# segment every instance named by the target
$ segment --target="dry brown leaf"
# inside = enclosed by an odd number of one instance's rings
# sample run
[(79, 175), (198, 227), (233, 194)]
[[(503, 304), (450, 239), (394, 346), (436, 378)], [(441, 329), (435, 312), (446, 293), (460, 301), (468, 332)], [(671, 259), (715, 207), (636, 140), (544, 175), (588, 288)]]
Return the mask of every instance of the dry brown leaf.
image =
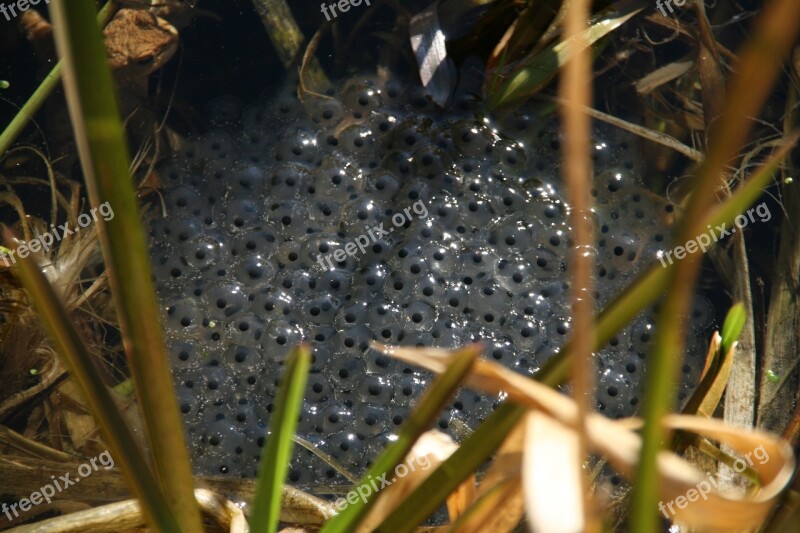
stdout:
[[(58, 386), (50, 398), (56, 408), (51, 420), (55, 417), (59, 417), (66, 427), (65, 435), (68, 435), (74, 449), (86, 456), (96, 455), (105, 450), (107, 446), (102, 441), (99, 428), (94, 417), (89, 410), (80, 391), (72, 380), (67, 380)], [(136, 401), (134, 397), (127, 397), (109, 388), (109, 393), (114, 401), (127, 424), (138, 445), (145, 451), (149, 451), (149, 446), (144, 436), (144, 430)]]
[[(484, 531), (507, 532), (513, 531), (522, 518), (524, 511), (524, 503), (522, 491), (522, 466), (525, 430), (525, 422), (520, 422), (508, 435), (495, 456), (474, 497), (469, 501), (470, 505), (454, 526), (452, 531)], [(451, 515), (451, 521), (456, 522), (456, 518)]]
[(72, 444), (76, 450), (83, 451), (90, 441), (97, 438), (99, 434), (99, 429), (94, 417), (88, 409), (80, 392), (72, 380), (67, 380), (54, 391), (54, 397), (58, 398), (58, 411), (66, 426)]
[(638, 94), (645, 95), (662, 85), (682, 76), (692, 68), (694, 64), (694, 60), (690, 59), (684, 59), (670, 63), (651, 72), (637, 81), (634, 86)]
[[(735, 531), (758, 527), (772, 508), (778, 496), (791, 479), (795, 463), (793, 451), (787, 442), (769, 433), (730, 427), (718, 420), (686, 415), (668, 415), (663, 423), (672, 430), (680, 429), (726, 443), (743, 457), (760, 447), (768, 458), (763, 464), (754, 461), (751, 466), (759, 476), (761, 487), (755, 494), (743, 496), (712, 488), (699, 499), (676, 511), (673, 520), (693, 528), (706, 529), (711, 528), (715, 531)], [(573, 400), (540, 383), (518, 374), (494, 362), (478, 359), (465, 382), (467, 387), (492, 394), (504, 393), (510, 401), (538, 410), (568, 427), (574, 427), (577, 420), (577, 406)], [(622, 424), (592, 412), (585, 422), (590, 445), (626, 477), (632, 478), (635, 473), (641, 446), (641, 437), (630, 429), (630, 420)], [(704, 483), (709, 484), (705, 476), (686, 460), (671, 452), (663, 451), (658, 456), (658, 468), (661, 475), (660, 496), (668, 503), (693, 491), (696, 498), (698, 489)], [(390, 347), (373, 342), (374, 347), (396, 358), (441, 374), (450, 362), (453, 352), (441, 349)]]
[[(697, 414), (711, 418), (721, 399), (728, 382), (736, 352), (736, 347), (738, 343), (734, 342), (726, 354), (718, 356), (722, 340), (719, 333), (715, 332), (709, 347), (701, 380), (701, 384), (698, 388), (703, 396), (698, 401)], [(719, 366), (715, 376), (705, 376), (713, 364)], [(688, 405), (694, 405), (694, 396), (699, 393), (696, 390)], [(719, 357), (722, 361), (716, 361)], [(689, 412), (686, 414), (695, 414)], [(707, 383), (710, 378), (711, 382)]]
[[(407, 476), (396, 476), (396, 481), (382, 490), (374, 505), (365, 518), (360, 523), (357, 532), (362, 533), (374, 531), (393, 510), (443, 462), (455, 451), (458, 447), (448, 435), (436, 430), (430, 430), (423, 434), (416, 442), (402, 463), (407, 466)], [(469, 479), (463, 483), (474, 487), (474, 479)]]
[(478, 499), (453, 525), (448, 531), (452, 533), (472, 533), (478, 531), (511, 531), (514, 529), (493, 529), (492, 525), (497, 521), (493, 519), (499, 509), (503, 509), (506, 502), (517, 495), (521, 494), (521, 481), (518, 477), (506, 479), (495, 485)]
[(522, 470), (523, 454), (526, 430), (524, 421), (522, 421), (510, 432), (503, 443), (498, 450), (477, 491), (477, 497), (481, 497), (495, 485), (507, 479), (521, 476)]
[(447, 497), (446, 504), (449, 519), (451, 523), (457, 520), (468, 508), (475, 498), (475, 485), (476, 483), (474, 475), (471, 475), (463, 482)]

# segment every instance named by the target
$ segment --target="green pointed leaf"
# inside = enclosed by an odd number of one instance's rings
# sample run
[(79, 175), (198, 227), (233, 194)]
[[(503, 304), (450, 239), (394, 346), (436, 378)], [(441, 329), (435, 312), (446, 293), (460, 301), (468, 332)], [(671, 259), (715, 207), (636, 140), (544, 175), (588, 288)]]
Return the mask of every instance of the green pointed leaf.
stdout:
[[(552, 45), (528, 58), (522, 62), (522, 66), (503, 83), (497, 91), (488, 95), (488, 107), (492, 110), (517, 101), (526, 99), (540, 90), (556, 76), (561, 68), (567, 61), (570, 56), (572, 48), (580, 41), (576, 37)], [(588, 28), (581, 36), (589, 47), (619, 27), (643, 9), (639, 8), (628, 12), (618, 17), (600, 20)]]
[(723, 324), (721, 336), (722, 338), (720, 352), (724, 354), (728, 353), (732, 345), (740, 336), (745, 324), (747, 317), (743, 303), (737, 303), (732, 306), (727, 314)]
[(277, 531), (283, 492), (282, 488), (287, 474), (294, 442), (293, 437), (301, 411), (304, 393), (311, 361), (310, 349), (303, 343), (289, 354), (276, 397), (275, 404), (277, 408), (270, 423), (266, 449), (260, 461), (258, 481), (252, 505), (253, 510), (250, 531), (254, 533), (273, 533)]

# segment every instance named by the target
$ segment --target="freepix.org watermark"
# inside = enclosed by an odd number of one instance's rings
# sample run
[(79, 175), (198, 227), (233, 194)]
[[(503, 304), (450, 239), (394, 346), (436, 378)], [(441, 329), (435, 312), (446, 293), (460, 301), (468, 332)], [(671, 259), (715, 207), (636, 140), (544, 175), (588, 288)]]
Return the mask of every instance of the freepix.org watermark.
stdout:
[(11, 2), (7, 5), (3, 3), (0, 3), (0, 13), (2, 13), (7, 21), (11, 21), (11, 19), (16, 17), (21, 13), (29, 10), (31, 6), (39, 5), (40, 1), (45, 4), (49, 4), (51, 0), (18, 0), (15, 2)]
[(720, 239), (736, 232), (737, 228), (742, 229), (750, 223), (755, 222), (754, 213), (758, 215), (760, 222), (768, 222), (771, 218), (771, 214), (765, 202), (763, 202), (757, 206), (749, 209), (746, 213), (738, 215), (734, 221), (736, 227), (729, 228), (728, 230), (725, 223), (713, 228), (708, 224), (708, 232), (700, 235), (695, 238), (688, 241), (682, 246), (678, 246), (671, 250), (663, 252), (659, 252), (657, 256), (663, 267), (667, 267), (667, 261), (670, 265), (674, 264), (672, 256), (679, 260), (687, 256), (686, 255), (695, 253), (698, 249), (705, 253), (707, 248)]
[[(658, 509), (663, 513), (664, 517), (668, 519), (676, 513), (675, 506), (679, 509), (685, 509), (692, 502), (698, 501), (701, 496), (706, 501), (712, 488), (718, 488), (716, 477), (730, 480), (719, 472), (717, 475), (711, 474), (707, 475), (708, 480), (703, 480), (696, 484), (695, 488), (689, 489), (685, 495), (680, 495), (665, 504), (663, 501), (659, 501)], [(735, 461), (732, 468), (735, 472), (740, 474), (749, 466), (754, 466), (753, 455), (760, 465), (764, 464), (769, 460), (769, 456), (763, 445), (760, 445), (754, 449)], [(729, 476), (733, 479), (733, 473)], [(670, 514), (666, 513), (668, 508)]]
[(0, 508), (10, 522), (21, 515), (18, 510), (25, 512), (44, 502), (51, 503), (53, 497), (57, 494), (76, 484), (83, 478), (89, 477), (93, 473), (99, 470), (100, 465), (106, 470), (114, 468), (115, 463), (109, 451), (106, 450), (77, 467), (77, 477), (71, 477), (71, 473), (66, 473), (58, 477), (51, 475), (51, 481), (30, 494), (29, 498), (22, 498), (16, 503), (9, 505), (4, 502)]
[(371, 495), (389, 486), (401, 478), (405, 477), (411, 472), (415, 472), (418, 465), (423, 471), (428, 470), (431, 466), (430, 458), (426, 455), (415, 456), (413, 460), (407, 465), (403, 463), (398, 464), (394, 470), (395, 477), (387, 480), (390, 472), (385, 473), (377, 478), (370, 475), (367, 481), (356, 487), (348, 493), (346, 497), (340, 498), (334, 503), (334, 507), (340, 512), (344, 510), (348, 505), (357, 503), (360, 498), (365, 504)]
[[(337, 7), (340, 13), (344, 13), (349, 11), (350, 7), (356, 7), (361, 6), (362, 0), (341, 0), (332, 2), (334, 3), (327, 5), (323, 2), (321, 5), (321, 11), (325, 16), (328, 22), (335, 18), (339, 15), (336, 11)], [(371, 6), (370, 0), (363, 0), (363, 1), (367, 6)]]
[(656, 0), (656, 8), (660, 11), (663, 16), (667, 17), (667, 8), (669, 11), (669, 13), (673, 13), (674, 9), (672, 6), (673, 2), (676, 6), (681, 7), (687, 4), (691, 4), (691, 0)]
[(384, 236), (388, 236), (393, 233), (395, 228), (403, 226), (406, 222), (411, 220), (411, 212), (415, 213), (419, 219), (428, 217), (428, 210), (422, 200), (417, 200), (412, 206), (405, 208), (402, 212), (398, 211), (392, 215), (391, 220), (394, 227), (386, 229), (383, 222), (371, 228), (365, 228), (367, 233), (359, 235), (352, 241), (348, 242), (345, 246), (325, 255), (320, 254), (316, 262), (321, 266), (323, 270), (335, 268), (332, 260), (338, 263), (344, 261), (348, 255), (354, 257), (358, 251), (362, 256), (371, 244), (376, 242)]
[(77, 226), (71, 229), (69, 222), (58, 226), (51, 224), (51, 231), (46, 232), (18, 246), (6, 253), (0, 252), (0, 259), (6, 267), (16, 263), (17, 257), (25, 259), (30, 253), (37, 253), (43, 250), (48, 253), (51, 247), (56, 243), (61, 241), (64, 237), (78, 232), (98, 220), (98, 213), (107, 222), (114, 218), (114, 212), (109, 203), (110, 202), (106, 202), (96, 207), (92, 208), (89, 213), (83, 213), (77, 217)]

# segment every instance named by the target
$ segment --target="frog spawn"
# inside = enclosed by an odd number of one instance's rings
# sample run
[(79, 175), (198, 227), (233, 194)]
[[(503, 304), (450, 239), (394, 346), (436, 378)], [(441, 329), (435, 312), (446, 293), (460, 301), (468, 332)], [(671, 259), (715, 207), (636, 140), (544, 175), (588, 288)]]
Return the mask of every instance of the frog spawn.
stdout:
[[(239, 112), (227, 99), (211, 119), (220, 126), (197, 139), (160, 169), (169, 217), (152, 221), (150, 228), (155, 279), (163, 308), (172, 367), (197, 471), (253, 476), (274, 405), (277, 381), (290, 348), (307, 340), (314, 355), (297, 435), (358, 474), (394, 436), (432, 376), (369, 349), (369, 342), (451, 348), (479, 340), (487, 347), (485, 357), (530, 376), (572, 335), (566, 268), (571, 234), (559, 174), (559, 134), (553, 125), (539, 125), (524, 110), (502, 124), (478, 119), (467, 104), (445, 115), (434, 110), (418, 89), (393, 81), (383, 85), (362, 77), (344, 81), (329, 97), (300, 104), (289, 89)], [(653, 261), (667, 242), (671, 208), (640, 186), (630, 139), (598, 130), (594, 143), (597, 307), (609, 301)], [(645, 356), (654, 335), (652, 310), (639, 317), (597, 354), (597, 409), (612, 418), (633, 414), (641, 399)], [(697, 380), (712, 314), (708, 302), (697, 300), (679, 394), (684, 398)], [(473, 428), (497, 406), (497, 399), (463, 390), (436, 424), (448, 431), (455, 418)], [(300, 449), (288, 477), (297, 484), (342, 481), (334, 469), (306, 450)], [(391, 230), (342, 260), (320, 261), (380, 224)], [(398, 212), (405, 220), (394, 225)]]

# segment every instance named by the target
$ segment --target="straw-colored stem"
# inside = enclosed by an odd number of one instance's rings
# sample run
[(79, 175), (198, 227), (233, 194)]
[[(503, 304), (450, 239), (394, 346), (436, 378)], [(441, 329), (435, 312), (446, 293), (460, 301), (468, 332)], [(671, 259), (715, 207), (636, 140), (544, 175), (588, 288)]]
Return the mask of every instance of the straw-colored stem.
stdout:
[[(588, 439), (585, 427), (586, 419), (594, 404), (594, 365), (592, 359), (592, 351), (594, 344), (594, 289), (593, 274), (595, 263), (591, 188), (590, 131), (590, 119), (583, 111), (591, 103), (591, 48), (585, 37), (586, 23), (589, 17), (589, 2), (585, 0), (574, 0), (570, 3), (565, 22), (566, 39), (573, 41), (573, 52), (562, 69), (559, 90), (562, 100), (562, 111), (565, 133), (564, 154), (564, 175), (570, 209), (569, 223), (572, 228), (573, 245), (570, 251), (571, 296), (575, 334), (572, 339), (571, 366), (574, 397), (578, 407), (578, 428), (579, 444), (576, 464), (582, 464), (588, 456)], [(599, 525), (594, 517), (589, 499), (589, 482), (585, 475), (581, 477), (585, 531), (599, 531)]]

